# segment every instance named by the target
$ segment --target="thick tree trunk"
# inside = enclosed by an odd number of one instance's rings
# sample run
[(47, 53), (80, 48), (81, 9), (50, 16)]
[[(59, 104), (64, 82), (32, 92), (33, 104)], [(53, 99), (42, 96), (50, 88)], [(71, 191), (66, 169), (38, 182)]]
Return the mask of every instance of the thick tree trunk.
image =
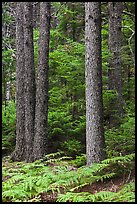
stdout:
[(12, 153), (11, 158), (11, 159), (15, 161), (19, 161), (24, 160), (26, 155), (25, 154), (25, 114), (24, 87), (24, 74), (25, 70), (24, 65), (24, 48), (23, 21), (23, 3), (21, 2), (17, 2), (16, 13), (16, 144), (15, 151)]
[(50, 2), (40, 2), (40, 35), (39, 40), (38, 61), (38, 74), (37, 81), (36, 102), (36, 106), (35, 127), (34, 151), (34, 160), (39, 159), (43, 157), (47, 152), (47, 142), (48, 132), (47, 128), (48, 112), (48, 71), (49, 47), (50, 27)]
[(86, 147), (87, 161), (87, 165), (90, 165), (95, 162), (99, 162), (105, 158), (104, 145), (104, 141), (103, 118), (103, 113), (102, 90), (102, 76), (101, 53), (101, 17), (100, 2), (86, 2), (85, 5), (85, 41), (86, 49), (85, 64), (86, 68), (85, 72), (86, 82)]
[(34, 130), (35, 112), (35, 78), (34, 59), (34, 55), (33, 36), (33, 18), (32, 2), (24, 2), (24, 42), (25, 62), (25, 130), (26, 150), (26, 161), (29, 162), (33, 161), (33, 148), (34, 134)]
[(39, 20), (40, 14), (40, 2), (33, 2), (33, 26), (34, 28), (38, 28), (39, 26), (39, 22), (40, 18)]
[(109, 17), (109, 47), (110, 57), (109, 61), (108, 80), (108, 86), (109, 90), (114, 90), (116, 93), (116, 97), (110, 101), (110, 107), (109, 122), (110, 128), (116, 126), (118, 126), (120, 123), (120, 119), (121, 119), (123, 115), (123, 111), (124, 101), (122, 94), (122, 76), (121, 57), (121, 46), (122, 38), (121, 34), (122, 12), (122, 2), (110, 2), (108, 3)]

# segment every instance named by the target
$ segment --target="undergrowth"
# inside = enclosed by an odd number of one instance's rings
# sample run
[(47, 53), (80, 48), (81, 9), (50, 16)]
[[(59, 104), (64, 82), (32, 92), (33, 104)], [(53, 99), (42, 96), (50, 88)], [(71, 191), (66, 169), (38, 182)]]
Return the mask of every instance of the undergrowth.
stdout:
[(101, 192), (101, 191), (94, 194), (87, 192), (78, 192), (85, 186), (91, 185), (99, 181), (101, 182), (117, 177), (122, 174), (126, 171), (129, 175), (132, 170), (132, 164), (134, 160), (134, 154), (124, 156), (120, 156), (104, 160), (100, 163), (96, 163), (91, 166), (86, 166), (86, 165), (79, 167), (73, 166), (71, 158), (63, 155), (63, 152), (58, 152), (45, 156), (43, 159), (35, 161), (34, 163), (12, 162), (10, 161), (9, 157), (5, 157), (5, 159), (3, 162), (3, 180), (2, 184), (3, 188), (2, 193), (3, 202), (29, 202), (30, 200), (34, 200), (30, 202), (40, 202), (41, 200), (40, 194), (44, 193), (51, 194), (57, 192), (56, 202), (97, 202), (95, 201), (103, 202), (116, 202), (125, 201), (125, 200), (129, 202), (134, 201), (134, 184), (135, 183), (131, 182), (125, 185), (117, 192), (111, 192), (107, 191)]
[(80, 192), (78, 193), (68, 192), (65, 194), (59, 194), (58, 197), (57, 202), (123, 202), (121, 201), (128, 202), (134, 202), (135, 200), (135, 194), (134, 196), (135, 187), (133, 182), (130, 183), (125, 185), (124, 185), (119, 192), (115, 193), (117, 192), (103, 191), (101, 191), (94, 194), (87, 192)]

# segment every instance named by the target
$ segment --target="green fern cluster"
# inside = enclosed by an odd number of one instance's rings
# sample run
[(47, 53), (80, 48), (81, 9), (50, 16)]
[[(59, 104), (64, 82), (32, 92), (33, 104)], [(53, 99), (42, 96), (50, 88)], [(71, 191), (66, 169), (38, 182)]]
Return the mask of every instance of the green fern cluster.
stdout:
[(53, 163), (57, 165), (58, 164), (61, 162), (61, 164), (63, 160), (64, 161), (72, 159), (72, 157), (64, 156), (64, 152), (63, 151), (59, 151), (59, 152), (52, 153), (45, 155), (41, 160), (35, 161), (38, 162), (40, 161), (47, 165)]
[[(63, 161), (63, 157), (59, 157), (62, 153), (53, 154), (47, 155), (47, 159), (45, 162), (45, 158), (42, 160), (38, 160), (33, 163), (27, 163), (19, 162), (9, 163), (3, 166), (3, 177), (6, 178), (2, 183), (3, 187), (3, 194), (2, 192), (3, 201), (23, 201), (32, 199), (38, 197), (41, 193), (46, 192), (49, 194), (51, 193), (58, 192), (58, 196), (57, 200), (60, 202), (65, 201), (70, 201), (83, 202), (90, 201), (94, 202), (94, 200), (100, 201), (104, 196), (106, 200), (111, 198), (113, 192), (99, 192), (94, 195), (87, 193), (82, 192), (80, 195), (78, 191), (87, 185), (90, 185), (98, 181), (103, 181), (103, 180), (112, 178), (118, 175), (118, 169), (114, 166), (122, 167), (126, 168), (134, 159), (135, 154), (128, 155), (121, 157), (116, 157), (102, 161), (101, 163), (96, 163), (89, 166), (84, 166), (77, 168), (70, 165), (68, 161)], [(113, 200), (124, 199), (124, 195), (125, 193), (129, 200), (133, 200), (134, 194), (133, 189), (133, 185), (129, 186), (126, 186), (125, 189), (121, 189), (121, 194), (117, 195), (118, 194), (113, 194)], [(54, 165), (47, 165), (46, 161), (53, 163), (52, 159), (54, 159)], [(64, 156), (64, 160), (69, 159)], [(63, 189), (64, 194), (61, 194)]]
[(131, 183), (124, 185), (121, 190), (117, 192), (103, 191), (98, 192), (94, 194), (87, 192), (80, 192), (78, 193), (68, 192), (65, 194), (59, 194), (58, 197), (57, 202), (124, 202), (135, 202), (135, 195), (134, 190), (135, 192), (135, 187), (134, 183), (131, 182)]
[[(36, 195), (40, 193), (40, 192), (47, 191), (48, 188), (51, 182), (54, 181), (54, 174), (50, 169), (49, 167), (42, 165), (41, 166), (27, 165), (27, 164), (23, 167), (22, 165), (21, 169), (26, 171), (23, 172), (25, 173), (15, 173), (11, 178), (4, 182), (3, 183), (3, 191), (2, 195), (3, 197), (3, 201), (5, 201), (8, 199), (14, 201), (16, 201), (16, 199), (19, 199), (23, 201), (26, 198), (30, 198), (34, 195)], [(32, 168), (33, 166), (33, 170)], [(11, 187), (12, 185), (12, 189)]]

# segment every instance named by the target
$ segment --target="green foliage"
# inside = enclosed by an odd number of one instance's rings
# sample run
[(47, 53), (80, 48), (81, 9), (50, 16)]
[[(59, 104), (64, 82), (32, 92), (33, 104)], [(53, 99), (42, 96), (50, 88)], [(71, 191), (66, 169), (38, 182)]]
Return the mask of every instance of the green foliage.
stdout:
[(79, 155), (80, 154), (82, 150), (82, 146), (80, 142), (75, 139), (70, 139), (66, 141), (65, 141), (62, 146), (66, 154), (71, 156), (74, 157), (76, 156), (74, 155)]
[(2, 109), (2, 148), (4, 153), (8, 152), (8, 153), (12, 151), (15, 145), (15, 137), (16, 121), (16, 106), (14, 101), (10, 101), (8, 102), (6, 108), (3, 104)]
[(123, 162), (121, 163), (126, 163), (132, 161), (135, 157), (135, 153), (132, 154), (123, 156), (119, 156), (111, 158), (106, 159), (103, 161), (101, 162), (103, 163), (107, 163), (105, 164), (110, 163), (118, 163), (116, 162), (120, 163)]
[[(60, 2), (53, 2), (52, 5), (52, 7), (55, 13), (55, 15), (57, 18), (56, 30), (57, 30), (67, 38), (69, 37), (75, 41), (83, 41), (84, 35), (83, 37), (84, 31), (84, 5), (83, 3), (75, 2), (67, 2), (64, 4), (63, 4)], [(55, 23), (54, 21), (53, 24)]]
[(74, 120), (71, 115), (67, 112), (63, 111), (49, 111), (49, 116), (48, 114), (49, 121), (48, 119), (49, 127), (49, 136), (48, 134), (49, 140), (49, 151), (51, 152), (55, 152), (59, 150), (59, 149), (66, 152), (67, 155), (71, 156), (75, 156), (75, 154), (79, 154), (84, 152), (85, 144), (85, 138), (84, 140), (85, 134), (85, 117), (83, 116), (79, 116), (79, 120)]
[(7, 83), (10, 83), (10, 93), (11, 91), (10, 97), (11, 99), (15, 99), (15, 66), (16, 58), (15, 41), (15, 37), (13, 37), (13, 34), (15, 30), (15, 19), (14, 15), (11, 15), (11, 10), (12, 5), (14, 7), (15, 2), (2, 2), (2, 97), (5, 102), (6, 100), (5, 95), (7, 88)]
[(36, 73), (37, 73), (37, 69), (38, 59), (38, 44), (39, 34), (39, 30), (36, 28), (35, 28), (33, 33), (34, 37), (33, 40), (34, 38), (34, 60), (36, 69)]
[[(63, 107), (67, 110), (69, 109), (68, 105), (68, 101), (70, 103), (75, 102), (77, 101), (73, 101), (74, 95), (77, 97), (77, 100), (82, 98), (84, 100), (83, 96), (84, 92), (85, 83), (84, 80), (84, 47), (83, 45), (79, 43), (73, 42), (69, 39), (67, 39), (67, 43), (64, 45), (58, 45), (57, 49), (53, 50), (55, 51), (50, 52), (50, 59), (49, 63), (50, 69), (49, 77), (50, 89), (49, 94), (50, 92), (50, 98), (49, 103), (52, 109), (58, 105), (58, 109)], [(79, 101), (80, 104), (83, 101)], [(77, 79), (77, 84), (76, 82)]]
[(110, 168), (108, 168), (108, 171), (113, 168), (117, 175), (118, 177), (120, 174), (124, 174), (125, 172), (127, 173), (128, 171), (128, 173), (132, 171), (134, 168), (134, 164), (135, 166), (134, 162), (131, 161), (134, 161), (135, 157), (135, 153), (134, 153), (132, 154), (131, 154), (123, 156), (119, 156), (111, 158), (106, 159), (103, 161), (102, 162), (102, 163), (107, 164), (111, 165), (110, 166)]
[(130, 114), (132, 113), (128, 114), (121, 125), (119, 129), (114, 128), (109, 130), (107, 130), (105, 131), (106, 147), (107, 153), (109, 158), (113, 156), (118, 156), (122, 154), (123, 155), (133, 153), (135, 150), (135, 118), (134, 114)]
[[(76, 168), (71, 165), (67, 161), (69, 158), (64, 156), (60, 157), (64, 152), (57, 152), (45, 156), (42, 160), (38, 160), (33, 163), (11, 162), (5, 158), (5, 166), (3, 162), (3, 189), (2, 196), (4, 202), (9, 201), (16, 202), (17, 200), (22, 201), (31, 200), (37, 196), (39, 201), (40, 201), (39, 195), (44, 192), (47, 192), (47, 194), (58, 192), (57, 202), (65, 202), (70, 201), (74, 202), (99, 201), (112, 201), (119, 200), (117, 201), (130, 200), (134, 200), (134, 183), (129, 184), (120, 189), (117, 193), (107, 192), (100, 192), (93, 194), (86, 192), (77, 193), (85, 186), (87, 186), (97, 182), (112, 178), (118, 174), (118, 170), (122, 165), (126, 169), (128, 168), (127, 164), (129, 164), (134, 159), (134, 155), (127, 155), (123, 157), (113, 157), (115, 158), (105, 160), (100, 163), (96, 163), (89, 166), (83, 166), (79, 168)], [(62, 188), (64, 192), (62, 195)], [(113, 164), (116, 164), (114, 168)]]
[(135, 188), (135, 184), (131, 182), (131, 183), (124, 185), (122, 189), (121, 190), (117, 192), (103, 191), (98, 192), (94, 194), (87, 192), (80, 192), (78, 193), (68, 192), (65, 194), (59, 194), (58, 197), (57, 202), (135, 202), (135, 192), (134, 194)]
[(103, 95), (103, 99), (106, 109), (109, 110), (110, 102), (112, 100), (116, 98), (117, 97), (117, 93), (116, 90), (104, 90)]
[(86, 155), (84, 154), (80, 154), (82, 155), (76, 155), (76, 159), (74, 159), (70, 162), (75, 166), (80, 167), (86, 165)]
[(94, 194), (96, 195), (87, 192), (83, 192), (77, 193), (67, 192), (67, 193), (62, 195), (61, 193), (58, 197), (57, 203), (58, 202), (95, 202), (99, 201), (99, 197), (100, 197), (100, 201), (102, 200), (104, 203), (104, 198), (108, 196), (108, 195), (112, 193), (110, 192), (101, 192)]
[(70, 160), (71, 158), (72, 157), (64, 156), (64, 152), (62, 151), (58, 151), (60, 152), (51, 153), (44, 156), (40, 161), (44, 162), (44, 164), (48, 164), (46, 165), (53, 163), (51, 164), (56, 164), (56, 165), (61, 163), (63, 165), (67, 164), (65, 163), (67, 162), (63, 163), (61, 162), (65, 160)]
[[(49, 65), (49, 106), (48, 119), (49, 131), (48, 129), (49, 154), (42, 159), (38, 160), (31, 164), (27, 163), (6, 161), (3, 167), (3, 201), (20, 202), (41, 202), (41, 193), (46, 192), (48, 194), (58, 192), (57, 202), (134, 202), (134, 182), (123, 186), (118, 192), (98, 192), (94, 194), (87, 192), (79, 192), (83, 188), (99, 181), (105, 181), (121, 175), (131, 172), (134, 167), (134, 141), (135, 137), (134, 94), (135, 77), (134, 64), (134, 47), (135, 43), (134, 34), (135, 26), (134, 17), (134, 2), (124, 2), (124, 10), (128, 9), (129, 14), (123, 11), (122, 33), (123, 32), (121, 55), (122, 53), (122, 70), (123, 92), (126, 105), (125, 110), (125, 117), (121, 125), (118, 129), (114, 128), (109, 130), (106, 125), (105, 129), (106, 149), (108, 158), (99, 164), (95, 164), (86, 167), (85, 144), (86, 121), (85, 114), (85, 65), (84, 28), (84, 3), (74, 2), (52, 2), (52, 7), (54, 15), (51, 19), (50, 42)], [(108, 51), (108, 27), (107, 8), (106, 3), (102, 2), (102, 41), (103, 95), (104, 107), (105, 125), (107, 124), (110, 108), (110, 101), (117, 97), (117, 92), (108, 90), (108, 61), (110, 55)], [(9, 82), (11, 82), (13, 97), (15, 96), (15, 36), (11, 37), (3, 37), (3, 43), (2, 57), (3, 71), (2, 92), (6, 91), (4, 86)], [(11, 152), (15, 145), (15, 133), (16, 113), (15, 102), (8, 101), (6, 107), (2, 106), (2, 129), (3, 133), (2, 140), (2, 148), (4, 154)], [(10, 2), (3, 2), (3, 11), (2, 16), (3, 20), (3, 24), (9, 28), (13, 22), (14, 27), (15, 20), (10, 11)], [(38, 28), (34, 28), (34, 55), (36, 74), (37, 76), (38, 50), (38, 43), (39, 33)], [(64, 152), (55, 152), (61, 150)]]
[(68, 115), (68, 113), (61, 111), (56, 111), (52, 112), (49, 112), (48, 118), (49, 130), (48, 139), (49, 137), (49, 152), (55, 152), (59, 150), (62, 142), (67, 139), (69, 130), (71, 128), (72, 124), (72, 120), (70, 115)]

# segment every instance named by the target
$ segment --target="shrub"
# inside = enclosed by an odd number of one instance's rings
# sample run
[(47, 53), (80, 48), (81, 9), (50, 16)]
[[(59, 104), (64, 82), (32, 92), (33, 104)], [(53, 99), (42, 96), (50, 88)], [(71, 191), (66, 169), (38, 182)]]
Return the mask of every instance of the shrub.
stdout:
[(6, 108), (3, 104), (2, 109), (2, 146), (3, 154), (6, 154), (10, 152), (14, 149), (15, 144), (15, 140), (16, 124), (16, 106), (14, 101), (9, 101), (8, 100)]
[(121, 125), (119, 129), (114, 128), (106, 131), (105, 132), (106, 146), (108, 157), (123, 155), (129, 154), (134, 152), (135, 150), (135, 119), (134, 115), (128, 115), (124, 120), (124, 121)]
[(82, 153), (82, 145), (79, 141), (74, 138), (75, 139), (69, 139), (62, 144), (62, 148), (63, 148), (65, 153), (70, 156), (72, 157), (76, 157), (76, 155), (80, 155), (78, 154)]
[(86, 165), (86, 155), (84, 154), (80, 154), (82, 155), (78, 155), (77, 154), (76, 159), (72, 160), (71, 163), (73, 165), (79, 167)]

